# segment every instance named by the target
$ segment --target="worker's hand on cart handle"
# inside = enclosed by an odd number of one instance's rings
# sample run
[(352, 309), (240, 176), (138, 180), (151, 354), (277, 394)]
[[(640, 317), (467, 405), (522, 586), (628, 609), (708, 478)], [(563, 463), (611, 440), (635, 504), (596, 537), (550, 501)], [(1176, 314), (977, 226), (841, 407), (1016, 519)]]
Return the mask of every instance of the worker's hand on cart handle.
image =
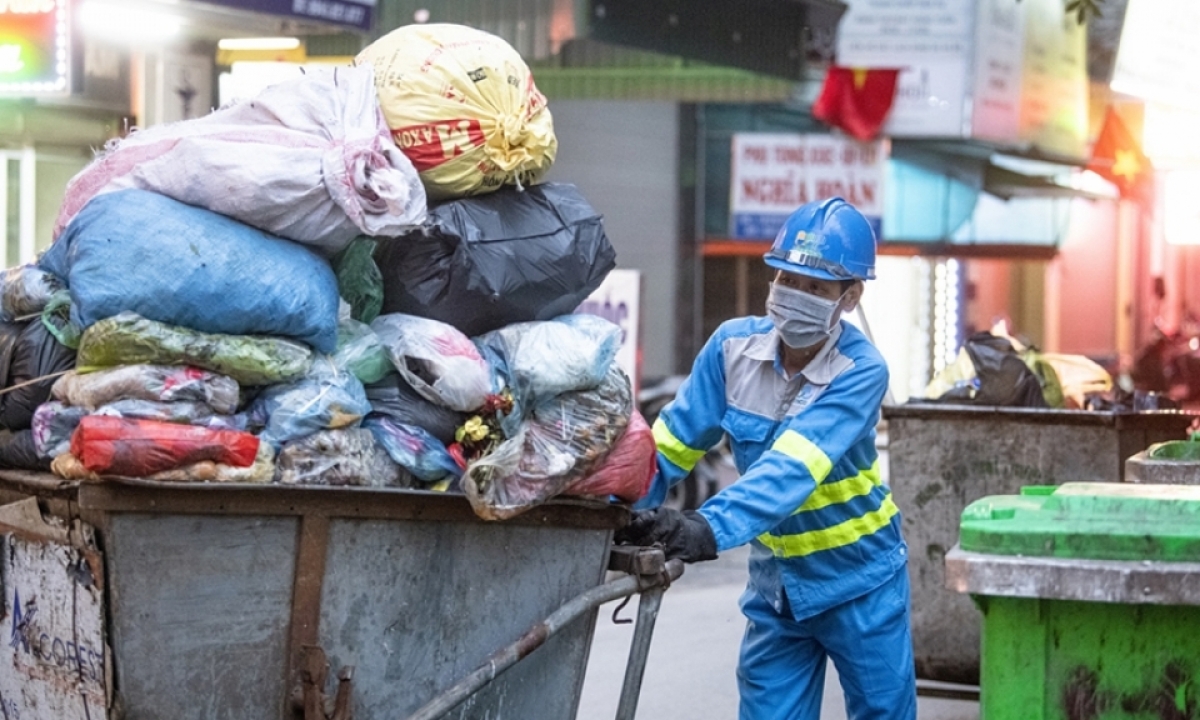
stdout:
[(702, 515), (694, 511), (680, 511), (669, 508), (660, 507), (655, 509), (635, 512), (631, 523), (615, 533), (614, 541), (619, 544), (643, 546), (661, 545), (668, 560), (678, 558), (687, 563), (717, 559), (717, 543), (711, 527)]

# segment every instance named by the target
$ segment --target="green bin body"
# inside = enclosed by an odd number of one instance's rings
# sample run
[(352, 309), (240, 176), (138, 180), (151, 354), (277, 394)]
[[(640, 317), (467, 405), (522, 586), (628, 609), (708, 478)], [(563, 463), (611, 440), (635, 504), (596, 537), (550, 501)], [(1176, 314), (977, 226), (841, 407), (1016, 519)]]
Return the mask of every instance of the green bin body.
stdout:
[(1085, 720), (1200, 719), (1200, 486), (1071, 483), (1056, 487), (1028, 487), (1022, 494), (988, 497), (972, 503), (962, 512), (960, 544), (947, 554), (945, 565), (947, 588), (971, 595), (982, 615), (981, 660), (981, 720)]

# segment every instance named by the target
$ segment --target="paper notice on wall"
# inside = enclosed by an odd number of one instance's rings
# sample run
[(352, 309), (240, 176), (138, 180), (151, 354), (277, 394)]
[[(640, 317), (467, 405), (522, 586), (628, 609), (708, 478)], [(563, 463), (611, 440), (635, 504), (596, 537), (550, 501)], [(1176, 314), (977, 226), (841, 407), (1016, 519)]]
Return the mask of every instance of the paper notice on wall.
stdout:
[(971, 66), (975, 0), (848, 0), (850, 6), (839, 27), (836, 63), (842, 66), (871, 68), (878, 67), (901, 68), (895, 101), (884, 129), (886, 135), (901, 137), (962, 137), (965, 133), (966, 102), (969, 89), (968, 71)]
[(14, 510), (25, 502), (0, 507), (0, 536), (0, 575), (3, 579), (5, 639), (0, 645), (0, 711), (2, 718), (54, 718), (58, 720), (100, 720), (108, 717), (108, 679), (110, 675), (103, 629), (104, 614), (101, 561), (89, 527), (79, 524), (71, 531), (51, 520), (42, 521), (35, 502), (21, 514), (22, 519), (32, 518), (43, 526), (32, 528), (28, 522), (13, 533)]

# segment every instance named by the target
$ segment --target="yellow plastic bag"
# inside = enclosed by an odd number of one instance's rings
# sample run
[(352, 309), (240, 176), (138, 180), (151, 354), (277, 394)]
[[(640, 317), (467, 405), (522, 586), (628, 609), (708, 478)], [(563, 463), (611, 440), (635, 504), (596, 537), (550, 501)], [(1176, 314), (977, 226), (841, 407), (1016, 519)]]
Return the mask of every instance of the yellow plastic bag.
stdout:
[(1069, 408), (1084, 408), (1086, 401), (1086, 396), (1093, 393), (1103, 393), (1112, 389), (1113, 385), (1112, 377), (1102, 366), (1082, 355), (1047, 353), (1043, 357), (1054, 369), (1061, 383), (1064, 398)]
[(372, 43), (357, 56), (355, 65), (373, 64), (380, 105), (397, 146), (410, 159), (420, 174), (430, 200), (457, 198), (494, 191), (504, 184), (526, 185), (536, 183), (552, 165), (557, 149), (551, 115), (527, 65), (511, 45), (498, 37), (460, 24), (432, 24), (402, 26)]

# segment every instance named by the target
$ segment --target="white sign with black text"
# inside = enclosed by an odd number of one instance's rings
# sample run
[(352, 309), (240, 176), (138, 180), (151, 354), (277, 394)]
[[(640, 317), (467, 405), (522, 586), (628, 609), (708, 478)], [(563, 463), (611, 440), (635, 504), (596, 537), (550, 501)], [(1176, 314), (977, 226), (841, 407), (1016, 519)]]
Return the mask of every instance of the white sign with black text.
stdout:
[(732, 137), (730, 217), (730, 235), (737, 239), (772, 239), (788, 216), (803, 203), (838, 196), (856, 206), (871, 222), (876, 232), (880, 236), (884, 204), (884, 178), (890, 145), (886, 139), (863, 143), (842, 136), (814, 134), (737, 133)]

